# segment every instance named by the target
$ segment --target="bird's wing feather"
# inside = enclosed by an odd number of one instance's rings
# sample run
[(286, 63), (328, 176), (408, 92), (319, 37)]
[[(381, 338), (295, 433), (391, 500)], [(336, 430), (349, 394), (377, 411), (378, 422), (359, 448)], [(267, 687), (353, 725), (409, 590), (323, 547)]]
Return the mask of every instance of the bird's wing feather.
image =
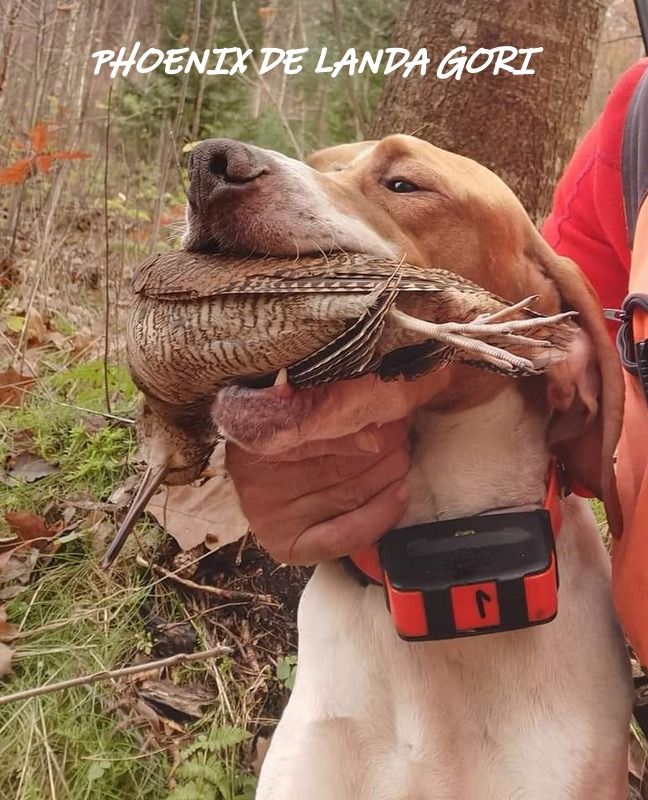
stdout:
[(326, 256), (306, 257), (297, 261), (275, 258), (248, 258), (209, 254), (190, 253), (183, 251), (150, 257), (135, 270), (132, 286), (135, 293), (152, 298), (172, 300), (192, 300), (227, 294), (366, 293), (377, 290), (390, 276), (397, 281), (400, 292), (440, 292), (448, 288), (488, 296), (506, 303), (472, 282), (456, 274), (442, 268), (422, 268), (397, 261), (360, 254), (337, 253)]
[(363, 374), (371, 369), (376, 359), (376, 344), (383, 331), (386, 316), (396, 299), (399, 289), (391, 284), (389, 279), (376, 294), (374, 301), (360, 318), (348, 326), (344, 332), (309, 356), (292, 365), (288, 370), (288, 377), (291, 384), (302, 388), (338, 379), (349, 379)]

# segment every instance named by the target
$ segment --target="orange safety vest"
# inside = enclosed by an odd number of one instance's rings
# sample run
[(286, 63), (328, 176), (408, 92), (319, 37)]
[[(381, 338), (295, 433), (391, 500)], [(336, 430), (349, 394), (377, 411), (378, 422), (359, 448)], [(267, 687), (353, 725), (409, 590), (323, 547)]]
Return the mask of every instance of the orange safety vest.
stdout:
[[(625, 371), (626, 395), (623, 429), (618, 449), (617, 468), (617, 479), (624, 518), (623, 534), (613, 547), (613, 591), (616, 608), (629, 639), (642, 663), (648, 666), (648, 400), (640, 377)], [(638, 216), (633, 248), (629, 288), (631, 294), (643, 294), (648, 300), (648, 202), (644, 201)], [(632, 336), (635, 344), (645, 341), (648, 350), (648, 312), (635, 306), (631, 318)]]

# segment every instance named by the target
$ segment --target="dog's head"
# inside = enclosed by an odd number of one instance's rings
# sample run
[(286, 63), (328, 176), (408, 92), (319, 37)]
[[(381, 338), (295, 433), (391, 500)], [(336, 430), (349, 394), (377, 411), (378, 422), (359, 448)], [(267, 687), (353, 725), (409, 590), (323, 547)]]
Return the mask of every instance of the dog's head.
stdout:
[[(621, 422), (623, 390), (617, 357), (606, 331), (599, 305), (591, 286), (572, 262), (558, 257), (542, 239), (513, 193), (496, 175), (475, 162), (412, 137), (397, 135), (379, 141), (340, 146), (316, 153), (305, 164), (273, 152), (227, 140), (210, 140), (199, 144), (190, 157), (190, 185), (185, 248), (233, 250), (245, 254), (297, 255), (338, 249), (402, 257), (411, 264), (449, 269), (512, 301), (536, 294), (540, 296), (539, 310), (548, 313), (576, 309), (582, 333), (566, 361), (554, 368), (547, 379), (547, 408), (553, 411), (548, 432), (550, 443), (564, 461), (572, 478), (606, 499), (613, 525), (618, 516), (612, 462)], [(466, 378), (466, 367), (456, 366), (412, 382), (382, 383), (371, 377), (323, 388), (314, 402), (294, 403), (294, 414), (278, 413), (272, 438), (262, 442), (240, 442), (267, 451), (285, 448), (305, 439), (344, 435), (372, 421), (385, 422), (429, 402), (467, 403), (500, 389), (504, 379), (476, 372)], [(232, 420), (216, 402), (214, 415)]]

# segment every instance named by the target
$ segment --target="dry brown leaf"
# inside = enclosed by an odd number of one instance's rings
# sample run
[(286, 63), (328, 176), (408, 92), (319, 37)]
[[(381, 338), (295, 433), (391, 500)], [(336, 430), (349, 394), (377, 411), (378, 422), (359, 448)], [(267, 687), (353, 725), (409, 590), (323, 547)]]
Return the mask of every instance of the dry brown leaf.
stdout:
[(19, 628), (11, 623), (7, 622), (7, 616), (6, 607), (0, 607), (0, 642), (6, 642), (11, 641), (16, 637), (19, 632)]
[(79, 357), (87, 353), (96, 341), (99, 338), (89, 330), (86, 329), (75, 333), (71, 340), (73, 356)]
[(29, 310), (25, 318), (25, 334), (28, 344), (33, 345), (42, 345), (45, 340), (47, 330), (43, 318), (39, 311), (32, 307)]
[(220, 443), (216, 448), (210, 462), (209, 469), (213, 476), (200, 485), (172, 486), (166, 487), (152, 498), (146, 510), (153, 515), (158, 522), (178, 543), (182, 550), (190, 550), (203, 543), (210, 549), (215, 550), (241, 538), (248, 531), (248, 524), (242, 512), (231, 480), (224, 469), (224, 444)]
[(25, 390), (34, 383), (34, 378), (28, 375), (19, 373), (15, 368), (10, 367), (0, 373), (0, 407), (19, 407), (23, 402), (25, 395)]
[(58, 331), (54, 330), (49, 330), (46, 335), (45, 342), (50, 345), (59, 350), (67, 349), (68, 342), (68, 338)]
[(0, 482), (14, 484), (21, 480), (31, 483), (42, 478), (56, 473), (59, 470), (57, 466), (46, 461), (37, 454), (30, 451), (23, 451), (14, 455), (10, 454), (7, 458), (4, 466), (5, 474), (0, 474)]
[(215, 703), (214, 693), (199, 686), (179, 686), (168, 680), (147, 680), (141, 682), (137, 687), (137, 692), (140, 697), (167, 716), (169, 711), (197, 719), (203, 716), (206, 708)]
[(0, 678), (10, 674), (12, 670), (12, 665), (13, 650), (4, 643), (0, 642)]
[(133, 474), (126, 479), (123, 484), (122, 484), (114, 490), (108, 499), (108, 503), (119, 509), (124, 508), (129, 504), (135, 491), (140, 481), (140, 476), (136, 474)]
[(39, 557), (39, 550), (24, 543), (20, 543), (0, 552), (0, 600), (9, 600), (19, 594), (29, 581)]
[(10, 511), (5, 513), (5, 519), (12, 533), (24, 542), (51, 538), (58, 532), (57, 529), (48, 527), (44, 519), (35, 513), (27, 511)]

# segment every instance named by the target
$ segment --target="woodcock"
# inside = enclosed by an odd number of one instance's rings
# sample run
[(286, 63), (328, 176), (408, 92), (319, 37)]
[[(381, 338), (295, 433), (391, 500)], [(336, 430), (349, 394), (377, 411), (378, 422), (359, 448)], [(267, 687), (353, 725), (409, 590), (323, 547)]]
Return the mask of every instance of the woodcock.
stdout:
[(546, 317), (529, 310), (536, 297), (512, 304), (448, 270), (417, 267), (400, 262), (358, 254), (338, 253), (294, 260), (180, 252), (154, 256), (138, 266), (133, 281), (134, 300), (127, 329), (127, 351), (133, 379), (145, 396), (137, 431), (148, 461), (148, 469), (102, 565), (113, 563), (134, 523), (161, 482), (187, 483), (201, 475), (219, 435), (209, 410), (219, 389), (232, 382), (257, 387), (288, 384), (297, 389), (376, 372), (384, 381), (401, 377), (411, 379), (457, 361), (515, 376), (539, 374), (562, 358), (577, 329), (569, 320), (573, 312)]

